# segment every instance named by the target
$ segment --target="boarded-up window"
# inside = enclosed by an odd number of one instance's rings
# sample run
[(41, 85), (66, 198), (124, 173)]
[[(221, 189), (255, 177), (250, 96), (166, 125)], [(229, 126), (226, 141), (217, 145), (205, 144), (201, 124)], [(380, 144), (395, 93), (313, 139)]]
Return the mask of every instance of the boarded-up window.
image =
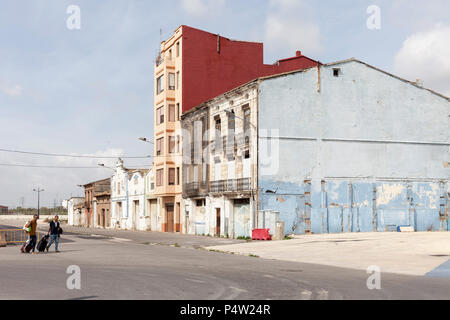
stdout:
[(171, 104), (170, 106), (169, 104), (169, 122), (174, 122), (175, 120), (175, 105)]
[(175, 168), (169, 168), (168, 180), (168, 184), (171, 185), (175, 185)]

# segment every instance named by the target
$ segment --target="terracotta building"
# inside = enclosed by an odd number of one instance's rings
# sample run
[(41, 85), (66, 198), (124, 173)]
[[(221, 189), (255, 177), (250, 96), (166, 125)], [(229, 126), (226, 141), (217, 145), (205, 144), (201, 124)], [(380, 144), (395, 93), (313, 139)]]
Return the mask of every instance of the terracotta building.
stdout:
[(84, 213), (83, 226), (88, 227), (95, 227), (99, 226), (99, 215), (103, 227), (103, 223), (107, 225), (106, 221), (110, 215), (110, 195), (111, 191), (110, 178), (92, 182), (84, 185), (85, 193)]
[(280, 60), (271, 65), (263, 64), (263, 43), (232, 40), (219, 35), (192, 28), (184, 25), (176, 29), (173, 35), (167, 40), (161, 43), (160, 53), (156, 61), (154, 73), (155, 84), (154, 105), (154, 153), (155, 193), (158, 209), (162, 216), (161, 231), (166, 232), (179, 232), (183, 231), (181, 214), (182, 198), (182, 156), (181, 143), (182, 137), (180, 120), (181, 114), (210, 99), (258, 77), (265, 76), (315, 66), (319, 63), (305, 56), (298, 51), (294, 57)]

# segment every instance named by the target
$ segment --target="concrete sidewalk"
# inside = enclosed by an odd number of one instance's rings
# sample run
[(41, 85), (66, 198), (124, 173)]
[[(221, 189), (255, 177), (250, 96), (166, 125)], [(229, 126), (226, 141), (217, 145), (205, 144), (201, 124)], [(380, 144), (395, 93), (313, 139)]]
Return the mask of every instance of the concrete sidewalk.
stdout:
[(373, 265), (379, 266), (382, 272), (386, 272), (413, 275), (425, 275), (447, 262), (450, 258), (450, 232), (422, 232), (402, 233), (392, 232), (390, 233), (363, 233), (329, 234), (295, 236), (295, 239), (278, 241), (254, 241), (246, 243), (221, 246), (216, 246), (205, 248), (211, 250), (215, 250), (246, 255), (255, 255), (262, 258), (324, 265), (364, 270)]

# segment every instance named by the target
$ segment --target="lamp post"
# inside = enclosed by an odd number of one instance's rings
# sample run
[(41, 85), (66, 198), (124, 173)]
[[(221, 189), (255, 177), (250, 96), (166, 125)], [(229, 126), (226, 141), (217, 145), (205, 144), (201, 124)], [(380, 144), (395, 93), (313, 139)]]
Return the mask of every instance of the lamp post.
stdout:
[(138, 140), (142, 141), (147, 143), (154, 144), (153, 142), (148, 140), (147, 138), (143, 137), (139, 137)]
[(39, 219), (40, 213), (40, 193), (46, 190), (42, 189), (41, 189), (38, 187), (37, 189), (33, 189), (34, 192), (37, 192), (38, 196), (38, 211), (37, 213)]

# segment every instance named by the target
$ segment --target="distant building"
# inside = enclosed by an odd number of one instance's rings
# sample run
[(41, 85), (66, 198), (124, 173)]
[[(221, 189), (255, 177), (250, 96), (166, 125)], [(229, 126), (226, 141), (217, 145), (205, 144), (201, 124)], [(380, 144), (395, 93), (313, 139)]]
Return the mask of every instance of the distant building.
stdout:
[(0, 206), (0, 215), (4, 215), (8, 214), (8, 207), (6, 206)]
[(82, 226), (82, 220), (83, 210), (82, 210), (84, 203), (85, 198), (81, 197), (73, 197), (65, 201), (67, 207), (68, 217), (68, 224), (74, 226)]
[(159, 209), (160, 208), (157, 204), (158, 200), (155, 194), (155, 178), (153, 168), (147, 171), (145, 178), (145, 202), (146, 200), (145, 209), (145, 216), (150, 220), (149, 225), (151, 231), (161, 231), (161, 225), (162, 217), (161, 213)]
[(111, 179), (111, 227), (132, 230), (150, 230), (151, 227), (150, 218), (145, 212), (145, 177), (149, 169), (129, 169), (125, 168), (121, 159), (119, 159), (117, 163)]
[[(111, 178), (101, 180), (92, 182), (84, 185), (85, 193), (84, 213), (83, 226), (88, 227), (98, 227), (98, 221), (99, 215), (105, 214), (103, 220), (105, 223), (106, 218), (109, 214), (110, 203), (109, 199), (111, 190)], [(97, 206), (100, 204), (100, 207)]]

